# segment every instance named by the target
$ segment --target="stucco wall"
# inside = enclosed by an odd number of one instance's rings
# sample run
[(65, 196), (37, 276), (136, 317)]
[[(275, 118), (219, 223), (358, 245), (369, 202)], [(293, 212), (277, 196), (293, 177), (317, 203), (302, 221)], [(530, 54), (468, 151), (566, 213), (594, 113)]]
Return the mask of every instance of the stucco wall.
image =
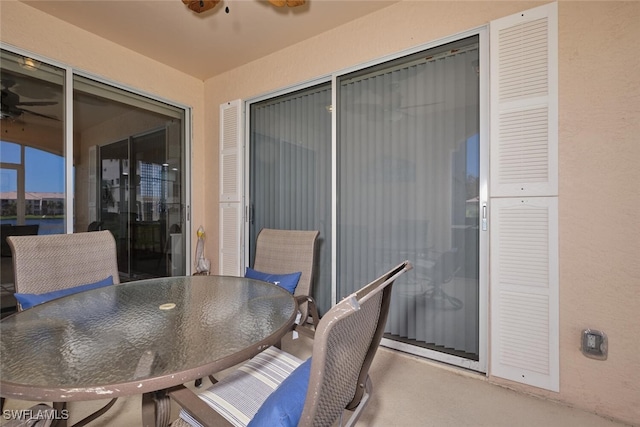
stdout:
[[(640, 2), (586, 2), (560, 1), (559, 6), (559, 39), (560, 131), (559, 140), (560, 172), (560, 393), (552, 393), (490, 377), (490, 381), (553, 399), (631, 424), (640, 424), (640, 359), (636, 346), (640, 328), (640, 261), (640, 229), (636, 217), (640, 211), (640, 169), (637, 164), (640, 159), (640, 57), (634, 47), (640, 39)], [(205, 82), (206, 135), (211, 139), (218, 138), (218, 105), (229, 100), (250, 98), (484, 25), (491, 20), (539, 5), (533, 2), (446, 2), (404, 1)], [(608, 334), (610, 351), (608, 361), (589, 360), (579, 352), (579, 333), (586, 327), (602, 330)], [(217, 194), (218, 170), (210, 169), (206, 181), (206, 194)], [(218, 220), (217, 199), (207, 197), (205, 209)], [(204, 146), (204, 156), (217, 164), (217, 145)], [(217, 241), (209, 239), (207, 249), (208, 254), (217, 254)]]
[[(560, 2), (559, 65), (559, 122), (560, 134), (559, 157), (560, 179), (560, 310), (561, 397), (599, 413), (621, 418), (635, 425), (640, 425), (640, 360), (637, 341), (640, 336), (640, 226), (637, 219), (640, 209), (640, 82), (640, 53), (632, 48), (640, 39), (640, 2)], [(609, 340), (609, 359), (603, 362), (585, 358), (578, 352), (578, 338), (582, 329), (587, 327), (604, 330)]]

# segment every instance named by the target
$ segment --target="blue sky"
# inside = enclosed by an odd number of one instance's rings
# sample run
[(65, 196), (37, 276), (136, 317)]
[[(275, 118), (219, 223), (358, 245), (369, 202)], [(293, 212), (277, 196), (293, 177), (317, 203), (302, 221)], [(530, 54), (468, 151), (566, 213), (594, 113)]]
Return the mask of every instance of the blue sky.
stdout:
[[(64, 192), (64, 159), (60, 156), (36, 149), (30, 148), (25, 148), (25, 186), (27, 192)], [(0, 141), (0, 161), (3, 163), (20, 163), (20, 146), (16, 144)], [(0, 187), (0, 191), (17, 191), (17, 175), (15, 170), (8, 168), (2, 168)]]

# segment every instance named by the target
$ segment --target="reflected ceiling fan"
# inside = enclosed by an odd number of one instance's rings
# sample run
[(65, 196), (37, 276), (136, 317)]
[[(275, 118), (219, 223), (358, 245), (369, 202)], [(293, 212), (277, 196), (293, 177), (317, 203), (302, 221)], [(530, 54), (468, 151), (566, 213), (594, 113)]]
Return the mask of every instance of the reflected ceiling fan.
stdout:
[[(181, 0), (188, 8), (197, 13), (201, 13), (211, 9), (215, 7), (222, 0)], [(269, 3), (277, 7), (282, 7), (286, 6), (291, 7), (295, 7), (299, 6), (304, 5), (306, 0), (268, 0)], [(229, 13), (227, 7), (225, 12)]]
[(408, 103), (399, 91), (397, 84), (391, 84), (390, 88), (385, 97), (380, 93), (366, 89), (359, 95), (357, 100), (351, 105), (351, 109), (361, 115), (370, 115), (371, 120), (375, 121), (385, 117), (388, 120), (395, 121), (407, 116), (420, 116), (427, 112), (426, 108), (438, 105), (444, 103), (441, 101), (421, 101), (418, 99), (413, 103)]
[(49, 106), (58, 104), (58, 101), (21, 101), (20, 95), (10, 90), (15, 84), (14, 79), (2, 77), (2, 84), (0, 110), (0, 119), (12, 119), (14, 120), (26, 113), (32, 115), (48, 119), (59, 121), (61, 121), (56, 117), (30, 110), (22, 107), (28, 107)]

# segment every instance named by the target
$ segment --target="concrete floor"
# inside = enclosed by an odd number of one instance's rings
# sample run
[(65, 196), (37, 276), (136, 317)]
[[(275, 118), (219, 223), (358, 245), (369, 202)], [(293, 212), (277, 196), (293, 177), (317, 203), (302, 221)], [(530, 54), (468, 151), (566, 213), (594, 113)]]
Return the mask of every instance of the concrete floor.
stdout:
[[(442, 367), (422, 359), (384, 348), (379, 348), (370, 372), (374, 388), (372, 397), (357, 425), (359, 427), (387, 427), (391, 426), (414, 427), (458, 427), (462, 426), (519, 427), (569, 427), (573, 426), (596, 427), (620, 427), (624, 425), (587, 412), (550, 401), (526, 395), (488, 383), (483, 376)], [(89, 427), (136, 427), (141, 425), (140, 396), (120, 399), (113, 408), (99, 419), (89, 424)], [(80, 420), (108, 401), (87, 402), (73, 402), (69, 403), (70, 423)], [(310, 341), (303, 339), (293, 341), (287, 338), (282, 347), (303, 358), (310, 352)], [(34, 403), (6, 400), (5, 409), (29, 408)], [(172, 419), (176, 418), (180, 408), (173, 404)], [(210, 384), (205, 379), (204, 388)]]

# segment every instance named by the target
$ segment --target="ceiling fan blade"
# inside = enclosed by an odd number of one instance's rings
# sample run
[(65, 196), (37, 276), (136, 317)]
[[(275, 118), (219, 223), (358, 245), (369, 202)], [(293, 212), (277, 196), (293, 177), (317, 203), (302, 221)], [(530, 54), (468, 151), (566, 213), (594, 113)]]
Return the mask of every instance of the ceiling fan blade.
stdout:
[(286, 6), (291, 7), (296, 7), (305, 4), (305, 0), (268, 0), (270, 1), (268, 2), (277, 7), (282, 7)]
[(26, 102), (19, 102), (14, 105), (18, 106), (49, 106), (58, 104), (58, 102), (54, 101), (30, 101)]
[(215, 7), (221, 0), (181, 0), (188, 8), (197, 13), (201, 13), (209, 10)]
[(25, 109), (20, 109), (22, 112), (31, 114), (32, 115), (57, 121), (62, 121), (56, 117), (32, 111)]

